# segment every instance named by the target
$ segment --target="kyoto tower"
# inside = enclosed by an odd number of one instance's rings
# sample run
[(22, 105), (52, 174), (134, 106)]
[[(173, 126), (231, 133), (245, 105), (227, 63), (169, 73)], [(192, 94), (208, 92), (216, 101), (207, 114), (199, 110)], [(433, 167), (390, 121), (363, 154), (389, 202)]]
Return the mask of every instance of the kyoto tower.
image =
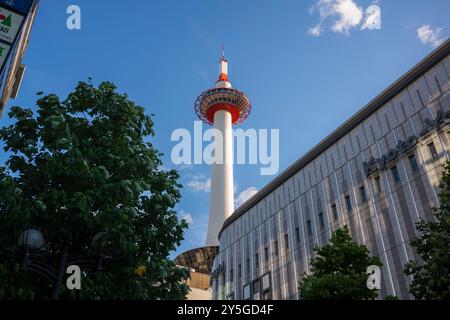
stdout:
[(195, 111), (198, 117), (204, 122), (211, 125), (222, 133), (223, 141), (223, 146), (216, 142), (215, 159), (212, 165), (210, 208), (207, 234), (205, 246), (218, 246), (218, 234), (224, 222), (234, 212), (234, 205), (233, 162), (233, 139), (232, 126), (243, 122), (249, 116), (251, 109), (251, 104), (248, 98), (244, 93), (232, 88), (231, 84), (228, 79), (228, 64), (223, 52), (220, 61), (220, 70), (219, 77), (215, 84), (215, 87), (204, 92), (198, 97), (195, 103)]

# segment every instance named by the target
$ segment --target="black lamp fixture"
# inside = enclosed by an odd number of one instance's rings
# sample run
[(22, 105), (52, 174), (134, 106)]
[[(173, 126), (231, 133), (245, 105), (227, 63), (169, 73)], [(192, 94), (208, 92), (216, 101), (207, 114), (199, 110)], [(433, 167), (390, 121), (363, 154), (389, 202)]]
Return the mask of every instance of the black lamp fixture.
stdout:
[[(96, 256), (92, 257), (69, 257), (69, 246), (67, 245), (62, 249), (59, 258), (59, 265), (56, 267), (44, 261), (43, 257), (48, 256), (48, 252), (43, 249), (45, 246), (45, 240), (43, 234), (34, 226), (23, 231), (18, 238), (18, 246), (24, 253), (24, 257), (22, 263), (22, 270), (35, 273), (47, 279), (53, 286), (53, 291), (51, 297), (54, 300), (58, 299), (66, 268), (71, 265), (75, 265), (88, 270), (92, 270), (96, 272), (104, 270), (104, 261), (113, 259), (113, 251), (109, 248), (102, 246), (103, 242), (102, 240), (107, 236), (107, 232), (99, 232), (94, 235), (90, 243), (90, 247), (96, 252)], [(109, 246), (112, 242), (107, 242)]]

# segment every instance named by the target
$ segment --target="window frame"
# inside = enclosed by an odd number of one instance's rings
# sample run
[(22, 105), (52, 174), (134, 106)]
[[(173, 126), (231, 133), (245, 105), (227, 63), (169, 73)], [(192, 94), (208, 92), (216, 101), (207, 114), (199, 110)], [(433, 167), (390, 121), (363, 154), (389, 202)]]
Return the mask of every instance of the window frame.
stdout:
[(364, 185), (362, 185), (359, 189), (360, 192), (360, 196), (362, 203), (367, 203), (368, 201), (368, 199), (366, 189)]
[(377, 193), (381, 193), (383, 191), (381, 181), (381, 177), (382, 176), (378, 175), (374, 177), (374, 181), (376, 190)]
[(285, 247), (288, 251), (290, 247), (289, 244), (289, 234), (287, 233), (285, 233), (284, 237), (284, 241)]
[(392, 177), (394, 182), (394, 184), (399, 184), (401, 181), (400, 173), (398, 169), (397, 165), (395, 165), (390, 168)]
[(410, 154), (408, 157), (408, 159), (412, 173), (416, 173), (420, 171), (420, 169), (419, 165), (417, 161), (417, 158), (415, 154)]
[(324, 229), (325, 227), (324, 214), (325, 213), (321, 212), (318, 214), (319, 220), (319, 221), (321, 229)]
[(345, 197), (347, 212), (349, 212), (349, 213), (353, 211), (353, 206), (352, 204), (350, 195), (349, 195), (345, 196)]
[(300, 236), (300, 229), (298, 225), (295, 229), (296, 238), (296, 242), (299, 243), (301, 241)]
[(335, 203), (331, 205), (332, 214), (333, 216), (333, 218), (336, 222), (338, 219), (338, 215), (337, 206)]
[[(252, 282), (250, 282), (248, 283), (243, 286), (243, 300), (251, 300), (252, 298)], [(248, 287), (248, 296), (246, 296), (246, 290)]]
[(308, 235), (311, 236), (312, 236), (313, 232), (312, 233), (311, 219), (307, 220), (306, 222)]
[(435, 141), (431, 141), (431, 142), (427, 144), (427, 146), (430, 156), (433, 161), (435, 161), (439, 159), (439, 153), (437, 151), (436, 146), (434, 142)]

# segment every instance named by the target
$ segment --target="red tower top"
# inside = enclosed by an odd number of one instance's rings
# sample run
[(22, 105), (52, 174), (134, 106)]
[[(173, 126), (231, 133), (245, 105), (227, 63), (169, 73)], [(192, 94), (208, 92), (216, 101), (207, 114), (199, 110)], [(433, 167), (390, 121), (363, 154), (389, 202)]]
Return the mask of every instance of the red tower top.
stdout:
[(215, 87), (204, 92), (197, 98), (194, 106), (197, 116), (204, 122), (213, 125), (215, 112), (219, 110), (226, 110), (230, 112), (232, 116), (232, 125), (241, 123), (249, 116), (251, 109), (251, 104), (248, 98), (244, 93), (232, 88), (228, 78), (228, 63), (223, 54), (220, 60), (220, 72), (218, 80), (216, 82)]

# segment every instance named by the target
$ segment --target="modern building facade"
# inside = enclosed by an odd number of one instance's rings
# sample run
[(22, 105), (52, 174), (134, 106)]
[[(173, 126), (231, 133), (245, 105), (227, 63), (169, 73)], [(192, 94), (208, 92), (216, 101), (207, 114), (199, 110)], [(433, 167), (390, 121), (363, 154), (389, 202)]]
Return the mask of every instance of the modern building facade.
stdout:
[(380, 298), (393, 294), (401, 299), (409, 299), (409, 284), (411, 279), (403, 274), (404, 265), (410, 260), (420, 260), (408, 242), (416, 236), (415, 223), (420, 219), (433, 220), (432, 209), (438, 206), (438, 197), (442, 166), (450, 156), (450, 39), (437, 49), (276, 178), (240, 207), (225, 222), (219, 236), (220, 250), (214, 261), (212, 282), (213, 299), (298, 299), (298, 283), (309, 271), (314, 245), (325, 245), (335, 229), (347, 224), (354, 240), (367, 246), (371, 253), (382, 260)]
[(0, 0), (0, 95), (0, 119), (6, 108), (7, 103), (10, 98), (15, 99), (18, 94), (26, 68), (22, 61), (24, 55), (27, 48), (32, 28), (37, 12), (39, 0)]

